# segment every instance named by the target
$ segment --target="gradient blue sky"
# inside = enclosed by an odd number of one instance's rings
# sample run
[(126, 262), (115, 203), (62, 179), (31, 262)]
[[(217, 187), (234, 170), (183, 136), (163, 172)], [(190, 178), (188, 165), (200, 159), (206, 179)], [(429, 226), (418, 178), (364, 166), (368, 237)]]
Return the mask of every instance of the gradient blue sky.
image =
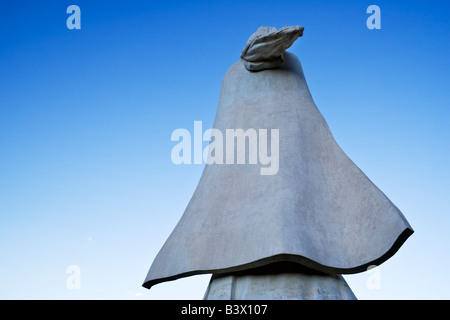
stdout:
[[(236, 61), (248, 37), (261, 25), (282, 26), (299, 24), (305, 27), (304, 35), (289, 50), (300, 58), (313, 97), (340, 146), (366, 174), (405, 214), (415, 232), (395, 256), (379, 268), (380, 288), (372, 289), (366, 285), (372, 275), (368, 272), (345, 277), (359, 299), (449, 299), (450, 190), (449, 31), (450, 2), (446, 1), (81, 1), (0, 1), (0, 299), (201, 299), (210, 276), (197, 276), (161, 284), (149, 290), (141, 287), (151, 262), (182, 214), (199, 180), (204, 165), (173, 165), (169, 154), (175, 143), (170, 140), (171, 132), (179, 127), (193, 130), (193, 121), (202, 120), (204, 129), (210, 128), (214, 120), (221, 80), (228, 68)], [(71, 3), (81, 7), (81, 30), (68, 30), (66, 9)], [(381, 7), (381, 30), (368, 30), (366, 9), (371, 3)], [(80, 290), (68, 290), (66, 268), (71, 265), (80, 266)]]

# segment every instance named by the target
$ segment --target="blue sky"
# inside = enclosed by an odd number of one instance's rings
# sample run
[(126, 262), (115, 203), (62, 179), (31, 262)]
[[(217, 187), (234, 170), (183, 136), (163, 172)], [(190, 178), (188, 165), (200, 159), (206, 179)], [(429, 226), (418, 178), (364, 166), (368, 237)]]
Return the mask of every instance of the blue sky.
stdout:
[[(0, 254), (0, 299), (201, 299), (210, 276), (197, 276), (161, 284), (149, 290), (141, 287), (151, 262), (181, 216), (200, 178), (204, 165), (174, 165), (171, 160), (171, 133), (178, 128), (193, 130), (194, 120), (202, 120), (204, 130), (212, 127), (222, 78), (229, 67), (236, 61), (249, 36), (260, 26), (303, 25), (305, 34), (288, 50), (300, 57), (311, 93), (339, 145), (379, 188), (402, 210), (415, 232), (394, 257), (378, 268), (380, 287), (372, 288), (367, 284), (373, 274), (368, 272), (345, 277), (359, 299), (449, 299), (449, 275), (450, 179), (450, 113), (449, 108), (450, 4), (446, 1), (298, 1), (74, 1), (2, 1), (0, 15)], [(81, 31), (66, 28), (67, 8), (72, 3), (81, 7)], [(381, 7), (381, 30), (368, 30), (366, 8), (372, 3)], [(81, 288), (69, 290), (67, 267), (79, 266)]]

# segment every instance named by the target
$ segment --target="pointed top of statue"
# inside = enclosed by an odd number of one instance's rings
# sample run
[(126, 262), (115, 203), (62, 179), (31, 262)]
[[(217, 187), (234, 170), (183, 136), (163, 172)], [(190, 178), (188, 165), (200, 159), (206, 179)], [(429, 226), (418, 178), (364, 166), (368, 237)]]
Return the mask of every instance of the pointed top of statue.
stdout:
[(273, 68), (279, 66), (283, 63), (283, 57), (285, 50), (289, 48), (297, 39), (303, 35), (304, 28), (301, 26), (286, 26), (278, 30), (274, 27), (268, 26), (260, 26), (256, 32), (251, 35), (241, 53), (241, 57), (247, 70), (252, 71), (256, 71)]

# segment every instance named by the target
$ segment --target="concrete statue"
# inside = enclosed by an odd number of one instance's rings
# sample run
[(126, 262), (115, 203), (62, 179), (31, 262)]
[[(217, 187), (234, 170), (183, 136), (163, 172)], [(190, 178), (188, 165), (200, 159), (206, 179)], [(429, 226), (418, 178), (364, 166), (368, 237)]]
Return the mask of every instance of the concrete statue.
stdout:
[(232, 65), (223, 78), (216, 115), (213, 127), (223, 132), (227, 129), (279, 129), (279, 169), (274, 175), (260, 175), (260, 167), (264, 164), (206, 164), (196, 189), (180, 220), (152, 263), (143, 286), (149, 288), (158, 283), (192, 275), (210, 273), (212, 277), (204, 299), (356, 299), (341, 275), (366, 271), (370, 265), (380, 265), (394, 254), (414, 231), (401, 212), (369, 179), (337, 145), (327, 124), (311, 97), (299, 59), (293, 54), (286, 51), (303, 32), (302, 26), (280, 28), (262, 27), (251, 36), (241, 54), (241, 60)]

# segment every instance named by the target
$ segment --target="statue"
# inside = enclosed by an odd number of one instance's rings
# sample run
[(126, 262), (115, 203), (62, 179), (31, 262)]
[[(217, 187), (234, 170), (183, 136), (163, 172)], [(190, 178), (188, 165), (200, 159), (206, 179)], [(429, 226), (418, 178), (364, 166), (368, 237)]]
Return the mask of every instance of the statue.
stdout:
[(328, 126), (311, 97), (299, 59), (293, 54), (285, 51), (299, 37), (303, 35), (303, 26), (281, 28), (261, 27), (250, 38), (241, 54), (241, 59), (228, 70), (222, 82), (214, 128), (223, 132), (227, 129), (277, 129), (279, 133), (278, 142), (267, 138), (270, 143), (279, 142), (279, 168), (275, 175), (260, 175), (261, 164), (207, 164), (196, 189), (182, 217), (154, 260), (143, 285), (146, 289), (161, 282), (197, 274), (211, 273), (212, 277), (204, 299), (356, 299), (342, 275), (366, 271), (369, 266), (379, 265), (391, 257), (414, 231), (399, 210), (344, 153), (335, 141)]

